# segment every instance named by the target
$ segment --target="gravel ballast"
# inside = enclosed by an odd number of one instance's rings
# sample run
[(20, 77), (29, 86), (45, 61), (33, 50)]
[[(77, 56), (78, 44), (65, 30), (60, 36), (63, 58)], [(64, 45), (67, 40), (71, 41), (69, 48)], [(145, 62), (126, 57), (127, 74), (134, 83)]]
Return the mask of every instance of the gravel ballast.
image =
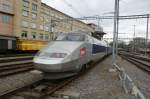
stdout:
[(73, 92), (80, 93), (80, 99), (135, 99), (135, 97), (124, 93), (124, 91), (121, 85), (121, 83), (118, 76), (118, 72), (109, 72), (109, 68), (110, 69), (112, 65), (111, 66), (112, 59), (111, 61), (112, 57), (110, 56), (102, 62), (97, 65), (97, 66), (93, 68), (88, 72), (84, 75), (80, 77), (71, 83), (67, 86), (62, 89), (64, 91), (68, 91)]
[(5, 94), (11, 92), (20, 88), (22, 88), (28, 85), (30, 85), (34, 83), (43, 79), (43, 75), (40, 73), (36, 71), (29, 71), (31, 72), (26, 72), (14, 75), (8, 76), (9, 77), (0, 78), (0, 96)]
[(140, 90), (144, 95), (146, 98), (146, 99), (150, 99), (150, 75), (146, 72), (142, 70), (133, 64), (127, 61), (120, 57), (118, 57), (118, 60), (117, 58), (119, 66), (124, 68), (126, 72), (131, 78), (135, 84)]

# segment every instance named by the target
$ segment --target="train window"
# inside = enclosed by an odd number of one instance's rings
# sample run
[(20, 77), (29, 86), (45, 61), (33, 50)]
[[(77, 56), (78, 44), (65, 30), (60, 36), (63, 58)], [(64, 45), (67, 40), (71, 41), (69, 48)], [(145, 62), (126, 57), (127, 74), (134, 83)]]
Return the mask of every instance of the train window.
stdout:
[(23, 38), (27, 38), (28, 34), (28, 32), (26, 31), (22, 31), (21, 36)]

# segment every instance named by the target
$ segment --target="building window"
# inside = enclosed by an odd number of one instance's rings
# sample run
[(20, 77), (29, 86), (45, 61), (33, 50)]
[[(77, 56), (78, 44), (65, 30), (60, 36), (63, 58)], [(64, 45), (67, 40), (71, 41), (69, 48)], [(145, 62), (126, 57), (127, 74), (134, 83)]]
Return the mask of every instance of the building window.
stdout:
[(11, 17), (7, 15), (3, 15), (2, 18), (2, 22), (5, 23), (10, 23)]
[(36, 28), (36, 24), (35, 23), (31, 23), (31, 28), (35, 29)]
[(36, 13), (32, 13), (32, 18), (35, 19), (37, 18), (37, 14)]
[(48, 32), (49, 31), (49, 27), (47, 25), (46, 27), (45, 25), (44, 30)]
[(10, 5), (6, 4), (1, 5), (3, 6), (3, 10), (4, 9), (7, 11), (11, 9)]
[(23, 6), (29, 8), (29, 1), (25, 0), (23, 0)]
[(32, 9), (33, 11), (37, 11), (37, 4), (32, 3)]
[(28, 27), (28, 22), (26, 21), (22, 21), (22, 26), (24, 27)]
[(29, 15), (29, 11), (23, 10), (22, 15), (24, 16), (28, 16)]
[(32, 32), (32, 39), (36, 39), (36, 32)]
[(49, 39), (49, 35), (47, 33), (45, 36), (46, 41), (47, 40)]
[(45, 21), (48, 22), (49, 22), (48, 16), (46, 19), (45, 17)]
[(28, 32), (26, 31), (22, 31), (21, 36), (23, 38), (27, 38), (28, 34)]
[(39, 1), (37, 0), (32, 0), (37, 3)]
[(44, 26), (42, 25), (40, 25), (40, 30), (44, 30)]
[(40, 18), (41, 21), (44, 21), (44, 17), (42, 15)]
[(39, 37), (39, 39), (43, 39), (43, 34), (40, 34)]

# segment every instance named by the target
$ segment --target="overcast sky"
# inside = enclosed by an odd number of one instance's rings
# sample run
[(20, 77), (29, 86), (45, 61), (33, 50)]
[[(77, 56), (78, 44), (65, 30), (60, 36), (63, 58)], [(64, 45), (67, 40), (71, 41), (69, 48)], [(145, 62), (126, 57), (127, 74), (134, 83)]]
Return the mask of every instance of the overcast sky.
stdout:
[[(111, 15), (106, 13), (115, 11), (114, 10), (114, 1), (116, 0), (42, 0), (42, 2), (43, 2), (54, 8), (67, 14), (71, 16), (76, 18), (79, 17), (86, 16), (103, 15)], [(142, 14), (150, 14), (150, 0), (120, 0), (120, 15), (125, 15)], [(130, 35), (128, 34), (126, 35), (127, 37), (132, 35), (134, 28), (133, 30), (133, 25), (136, 25), (136, 36), (144, 36), (144, 34), (146, 30), (146, 24), (145, 20), (141, 20), (137, 19), (139, 20), (128, 20), (120, 21), (119, 30), (119, 32), (126, 32), (130, 33)], [(113, 32), (113, 21), (111, 20), (101, 20), (101, 26), (103, 26), (105, 32)], [(109, 37), (111, 34), (112, 33), (109, 33)], [(122, 35), (125, 36), (125, 35), (126, 34)], [(90, 22), (92, 22), (91, 20)]]

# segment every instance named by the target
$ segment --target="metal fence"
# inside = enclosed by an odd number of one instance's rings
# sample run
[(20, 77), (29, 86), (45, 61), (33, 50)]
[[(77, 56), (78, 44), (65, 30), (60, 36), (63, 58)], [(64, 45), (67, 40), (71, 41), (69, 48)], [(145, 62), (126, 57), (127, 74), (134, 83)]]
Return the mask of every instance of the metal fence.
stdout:
[(124, 89), (126, 94), (131, 94), (135, 95), (137, 99), (146, 99), (144, 96), (134, 83), (133, 81), (125, 71), (123, 68), (121, 68), (116, 64), (113, 65), (116, 67), (120, 74), (119, 75), (122, 85), (123, 89)]

